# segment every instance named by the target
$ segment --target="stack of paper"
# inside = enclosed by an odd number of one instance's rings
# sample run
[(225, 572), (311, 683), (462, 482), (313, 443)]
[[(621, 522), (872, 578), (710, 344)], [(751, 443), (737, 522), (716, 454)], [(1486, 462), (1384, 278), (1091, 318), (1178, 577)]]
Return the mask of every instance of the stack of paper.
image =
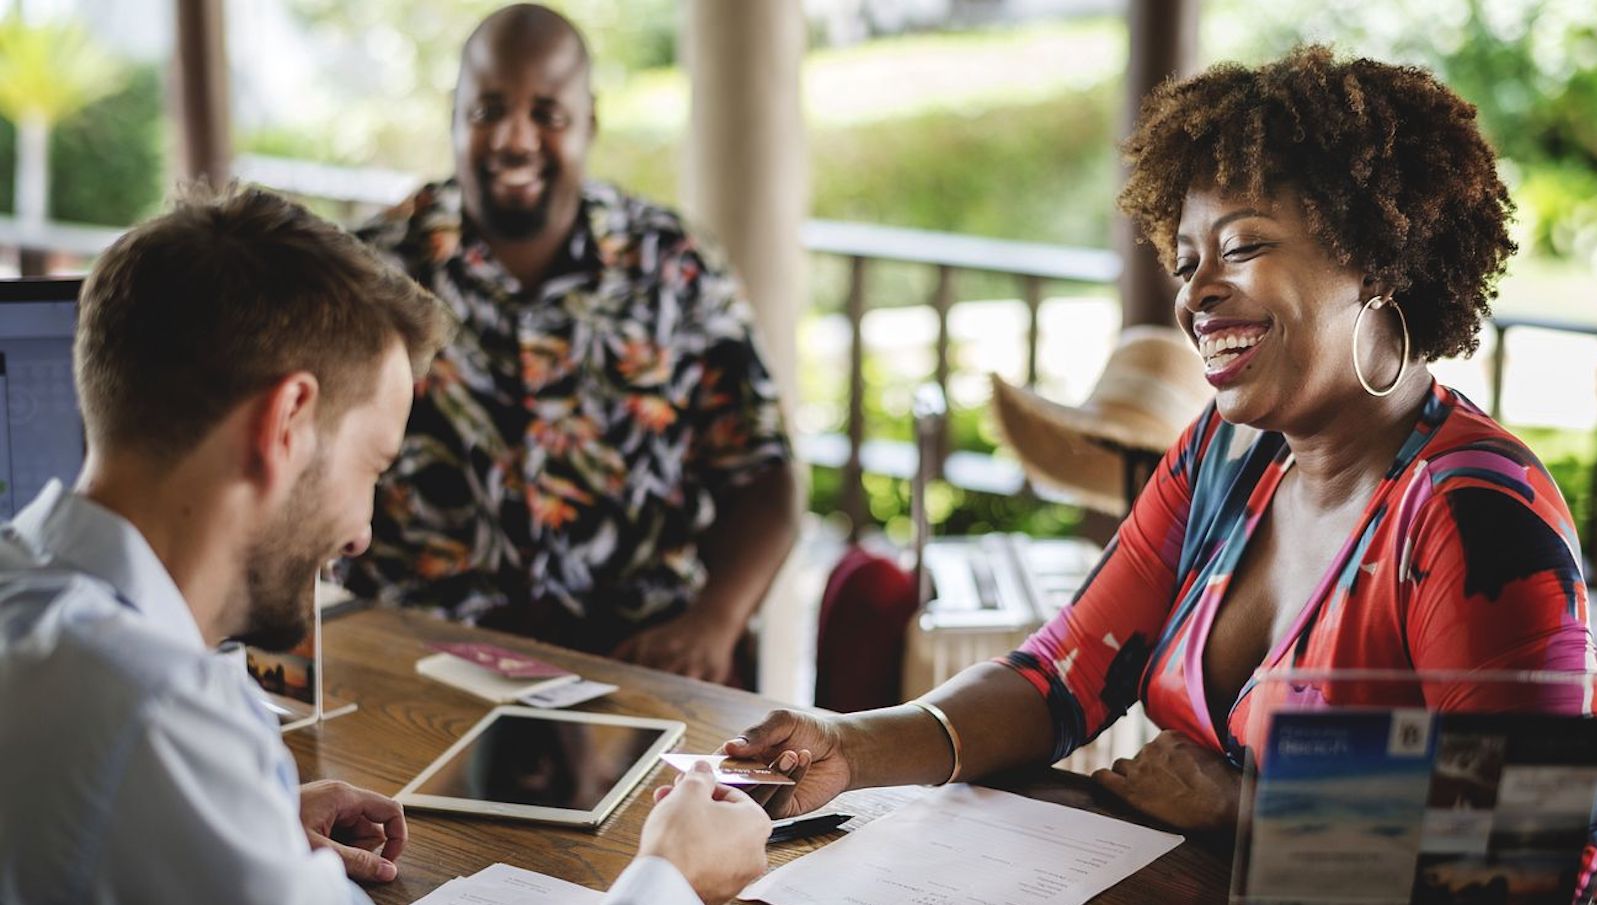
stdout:
[(849, 836), (775, 870), (745, 889), (742, 898), (780, 905), (846, 902), (874, 905), (896, 903), (1047, 902), (1051, 905), (1080, 905), (1182, 843), (1181, 837), (1079, 810), (985, 788), (957, 785), (940, 788), (852, 832)]
[(603, 893), (531, 871), (497, 862), (471, 876), (450, 880), (413, 905), (533, 905), (595, 905), (603, 899)]

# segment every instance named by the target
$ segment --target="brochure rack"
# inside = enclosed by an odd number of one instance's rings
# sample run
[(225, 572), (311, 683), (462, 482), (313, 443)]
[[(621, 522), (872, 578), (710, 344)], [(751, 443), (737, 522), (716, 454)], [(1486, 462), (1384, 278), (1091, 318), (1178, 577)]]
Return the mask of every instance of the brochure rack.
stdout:
[(1538, 672), (1405, 672), (1401, 671), (1265, 671), (1256, 676), (1248, 722), (1249, 749), (1244, 777), (1231, 899), (1232, 903), (1370, 903), (1490, 902), (1561, 905), (1590, 901), (1597, 780), (1597, 721), (1591, 714), (1597, 674)]

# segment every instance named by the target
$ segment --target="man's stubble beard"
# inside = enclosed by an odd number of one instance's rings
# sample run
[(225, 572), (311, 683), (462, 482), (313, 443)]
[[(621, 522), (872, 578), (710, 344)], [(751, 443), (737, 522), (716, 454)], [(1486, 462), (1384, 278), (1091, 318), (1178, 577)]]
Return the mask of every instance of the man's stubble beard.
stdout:
[(549, 212), (554, 192), (553, 173), (545, 174), (545, 181), (542, 193), (531, 207), (522, 208), (501, 206), (495, 201), (492, 192), (493, 175), (484, 167), (478, 167), (475, 172), (477, 187), (477, 206), (484, 221), (483, 226), (495, 237), (508, 240), (524, 240), (532, 238), (544, 231), (549, 225)]
[(315, 579), (323, 563), (336, 554), (337, 541), (330, 526), (330, 514), (319, 511), (326, 484), (326, 458), (321, 452), (297, 482), (277, 518), (260, 530), (251, 545), (246, 558), (243, 584), (249, 607), (245, 631), (235, 636), (240, 642), (268, 651), (288, 651), (300, 643), (310, 629), (313, 616)]

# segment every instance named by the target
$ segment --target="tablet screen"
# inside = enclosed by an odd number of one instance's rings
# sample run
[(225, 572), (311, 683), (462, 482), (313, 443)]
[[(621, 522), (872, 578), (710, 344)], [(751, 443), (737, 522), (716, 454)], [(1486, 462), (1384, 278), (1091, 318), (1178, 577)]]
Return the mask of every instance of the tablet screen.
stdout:
[(500, 713), (492, 722), (413, 790), (415, 794), (583, 811), (592, 811), (668, 731), (660, 728), (567, 721)]

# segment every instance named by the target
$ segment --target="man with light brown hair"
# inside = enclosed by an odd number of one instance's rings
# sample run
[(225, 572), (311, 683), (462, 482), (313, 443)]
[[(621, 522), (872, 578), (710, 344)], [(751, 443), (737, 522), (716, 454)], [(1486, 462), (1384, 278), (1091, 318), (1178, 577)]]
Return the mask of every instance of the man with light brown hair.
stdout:
[[(384, 796), (334, 781), (298, 786), (295, 764), (242, 670), (211, 650), (226, 638), (282, 650), (301, 640), (311, 619), (312, 584), (319, 565), (337, 554), (358, 555), (369, 544), (373, 484), (398, 453), (416, 380), (447, 336), (449, 320), (434, 298), (335, 227), (272, 193), (250, 188), (187, 196), (171, 212), (132, 229), (104, 254), (83, 288), (74, 356), (88, 446), (84, 469), (72, 491), (54, 481), (0, 533), (0, 891), (6, 903), (81, 902), (364, 902), (352, 882), (393, 880), (408, 831), (399, 804)], [(699, 775), (683, 781), (649, 816), (640, 857), (610, 901), (627, 901), (630, 888), (670, 903), (731, 894), (762, 868), (769, 823), (758, 806)]]

